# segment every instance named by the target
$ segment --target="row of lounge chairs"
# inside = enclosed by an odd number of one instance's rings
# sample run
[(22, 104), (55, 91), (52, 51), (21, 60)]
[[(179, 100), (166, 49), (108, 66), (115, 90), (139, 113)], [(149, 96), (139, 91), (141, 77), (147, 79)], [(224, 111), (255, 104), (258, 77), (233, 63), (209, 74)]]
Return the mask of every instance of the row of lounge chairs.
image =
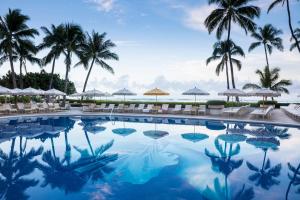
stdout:
[(48, 103), (44, 102), (40, 104), (39, 104), (32, 102), (28, 104), (21, 103), (17, 103), (14, 108), (10, 103), (5, 103), (0, 106), (0, 113), (3, 114), (22, 113), (32, 113), (49, 112), (53, 112), (57, 111), (66, 110), (67, 107), (59, 107), (61, 106), (57, 103)]
[(298, 120), (300, 119), (300, 105), (296, 104), (290, 104), (287, 106), (283, 106), (281, 107), (284, 112), (291, 117)]

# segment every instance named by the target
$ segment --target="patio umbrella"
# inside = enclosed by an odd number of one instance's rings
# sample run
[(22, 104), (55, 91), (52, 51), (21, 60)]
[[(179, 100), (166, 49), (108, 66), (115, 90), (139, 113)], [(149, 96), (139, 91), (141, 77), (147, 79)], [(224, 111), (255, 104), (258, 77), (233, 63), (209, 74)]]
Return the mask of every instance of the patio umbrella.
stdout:
[(196, 87), (193, 88), (188, 90), (182, 93), (184, 95), (194, 95), (195, 97), (195, 104), (196, 102), (196, 98), (199, 94), (199, 96), (202, 95), (210, 95), (210, 94), (204, 91), (203, 91), (200, 89)]
[(135, 93), (134, 93), (129, 90), (125, 88), (122, 89), (117, 91), (112, 94), (114, 95), (123, 96), (124, 98), (124, 102), (125, 100), (125, 96), (134, 96), (137, 94)]
[(266, 99), (269, 97), (277, 97), (281, 96), (281, 94), (275, 91), (271, 90), (267, 88), (260, 88), (262, 89), (258, 89), (248, 93), (248, 95), (253, 96), (263, 97), (263, 105), (265, 100)]
[(227, 96), (228, 98), (231, 97), (238, 97), (247, 96), (247, 92), (246, 94), (244, 91), (237, 89), (226, 89), (228, 90), (218, 93), (219, 96)]
[(1, 86), (0, 87), (0, 95), (7, 95), (11, 94), (11, 90), (5, 87)]
[(106, 102), (108, 98), (108, 97), (112, 97), (113, 95), (107, 92), (105, 92), (103, 96), (104, 97), (106, 98)]
[(45, 91), (45, 93), (43, 94), (50, 96), (66, 96), (66, 93), (60, 91), (56, 89), (52, 89)]
[(21, 95), (25, 95), (32, 96), (39, 95), (42, 93), (38, 90), (30, 87), (29, 88), (23, 89), (21, 93), (23, 94)]
[(82, 92), (82, 96), (93, 97), (99, 97), (104, 96), (104, 93), (98, 90), (94, 89), (93, 90), (89, 90), (83, 93)]
[(181, 136), (182, 138), (190, 141), (195, 143), (206, 139), (210, 137), (209, 136), (205, 134), (201, 133), (196, 133), (195, 130), (195, 128), (193, 133), (185, 133), (181, 134)]
[(156, 103), (157, 101), (157, 96), (165, 96), (169, 95), (169, 93), (161, 90), (162, 89), (156, 88), (155, 88), (153, 89), (148, 91), (144, 93), (144, 95), (149, 96), (156, 96)]
[(224, 141), (225, 142), (232, 144), (242, 142), (246, 140), (247, 138), (247, 136), (240, 134), (221, 134), (220, 136), (219, 134), (217, 138)]
[(18, 88), (15, 88), (10, 90), (12, 95), (23, 95), (23, 90)]

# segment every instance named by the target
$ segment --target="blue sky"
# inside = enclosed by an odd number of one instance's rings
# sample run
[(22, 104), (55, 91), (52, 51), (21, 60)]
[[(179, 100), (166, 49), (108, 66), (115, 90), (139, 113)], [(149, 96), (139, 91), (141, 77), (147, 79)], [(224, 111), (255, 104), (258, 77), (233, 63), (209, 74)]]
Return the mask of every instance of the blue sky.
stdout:
[[(205, 59), (212, 53), (212, 46), (216, 39), (214, 34), (209, 35), (203, 25), (203, 21), (212, 8), (208, 6), (206, 0), (1, 0), (0, 12), (2, 16), (10, 8), (20, 8), (24, 14), (31, 16), (30, 25), (36, 28), (64, 22), (74, 22), (79, 24), (87, 31), (107, 32), (109, 38), (116, 42), (118, 46), (115, 50), (119, 55), (120, 62), (110, 62), (117, 74), (111, 75), (97, 67), (94, 68), (88, 87), (111, 91), (124, 86), (138, 92), (157, 86), (175, 93), (179, 93), (183, 90), (195, 86), (212, 91), (219, 91), (225, 88), (225, 74), (221, 74), (218, 78), (215, 74), (215, 62), (209, 66), (205, 66)], [(274, 51), (270, 59), (270, 65), (282, 68), (282, 77), (294, 80), (295, 84), (290, 90), (296, 91), (299, 85), (298, 81), (300, 69), (300, 57), (296, 51), (292, 52), (288, 51), (290, 34), (288, 29), (286, 9), (279, 7), (273, 10), (270, 14), (266, 15), (266, 9), (272, 0), (260, 0), (252, 2), (262, 7), (262, 16), (255, 21), (260, 25), (271, 23), (285, 31), (283, 35), (285, 52)], [(265, 63), (263, 51), (259, 48), (251, 53), (247, 53), (246, 58), (241, 58), (244, 67), (240, 72), (236, 72), (238, 87), (242, 87), (243, 83), (250, 81), (254, 82), (258, 80), (254, 75), (255, 69), (264, 67)], [(245, 34), (239, 27), (234, 27), (232, 37), (234, 41), (243, 47), (246, 53), (253, 39)], [(79, 67), (71, 70), (70, 79), (74, 81), (79, 90), (82, 86), (87, 71)], [(292, 6), (293, 23), (295, 27), (300, 25), (296, 22), (300, 20), (300, 3), (295, 0), (291, 0)], [(63, 60), (59, 60), (55, 71), (63, 76), (65, 71)], [(6, 63), (1, 70), (0, 75), (4, 74), (9, 67)], [(37, 66), (27, 67), (32, 71), (39, 71)], [(44, 69), (50, 72), (50, 65)], [(41, 52), (39, 56), (43, 56), (46, 52)], [(37, 42), (41, 41), (42, 33)]]

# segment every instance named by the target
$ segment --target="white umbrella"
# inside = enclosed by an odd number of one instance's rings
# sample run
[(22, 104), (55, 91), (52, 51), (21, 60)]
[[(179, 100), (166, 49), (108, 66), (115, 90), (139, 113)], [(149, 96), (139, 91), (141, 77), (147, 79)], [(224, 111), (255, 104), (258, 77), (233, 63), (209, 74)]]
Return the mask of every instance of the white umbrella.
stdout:
[(71, 94), (70, 97), (81, 97), (82, 95), (82, 93), (73, 93), (75, 94)]
[(31, 96), (36, 95), (40, 95), (41, 92), (39, 90), (29, 87), (30, 88), (23, 89), (21, 93), (23, 94), (21, 95), (30, 95), (28, 96), (33, 95)]
[(45, 91), (44, 95), (45, 93), (45, 95), (54, 96), (66, 96), (66, 93), (60, 91), (55, 89), (52, 89)]
[(105, 92), (103, 96), (104, 97), (106, 98), (106, 102), (108, 97), (112, 97), (113, 95), (107, 92)]
[(23, 95), (23, 90), (18, 88), (15, 88), (10, 90), (12, 95)]
[(248, 94), (241, 90), (237, 89), (226, 89), (228, 90), (218, 93), (219, 96), (227, 96), (228, 98), (231, 97), (237, 97), (248, 96)]
[(11, 90), (5, 87), (1, 86), (0, 87), (0, 95), (6, 95), (11, 94)]
[(118, 90), (118, 91), (113, 93), (113, 95), (117, 95), (122, 96), (124, 97), (124, 101), (125, 101), (125, 96), (134, 96), (137, 94), (135, 93), (134, 93), (129, 90), (125, 88), (124, 88), (120, 90)]
[(195, 104), (196, 102), (196, 98), (199, 94), (199, 96), (202, 95), (211, 95), (207, 92), (203, 91), (200, 89), (196, 87), (193, 88), (188, 90), (182, 93), (184, 95), (194, 95), (195, 97)]
[(264, 100), (268, 98), (266, 97), (278, 97), (282, 95), (278, 92), (271, 90), (267, 88), (260, 88), (262, 89), (258, 89), (248, 93), (248, 95), (253, 96), (263, 97), (263, 102), (264, 104)]
[(99, 97), (104, 96), (104, 93), (98, 90), (94, 89), (92, 90), (87, 91), (83, 93), (82, 92), (82, 96), (93, 97)]
[(41, 89), (38, 89), (39, 93), (39, 95), (44, 95), (45, 93), (45, 91)]

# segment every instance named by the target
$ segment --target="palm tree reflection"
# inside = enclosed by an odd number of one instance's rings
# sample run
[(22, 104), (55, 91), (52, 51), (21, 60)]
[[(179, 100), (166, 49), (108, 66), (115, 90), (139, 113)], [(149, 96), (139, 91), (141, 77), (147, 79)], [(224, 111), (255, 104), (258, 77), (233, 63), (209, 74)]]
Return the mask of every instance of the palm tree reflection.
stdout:
[(23, 152), (18, 154), (14, 149), (15, 147), (15, 137), (12, 142), (9, 154), (4, 153), (0, 148), (0, 199), (14, 200), (18, 199), (19, 200), (28, 199), (29, 197), (25, 192), (28, 188), (36, 186), (38, 184), (38, 180), (31, 178), (27, 177), (34, 171), (38, 164), (37, 160), (34, 158), (42, 154), (43, 148), (41, 147), (36, 150), (32, 148), (28, 153)]
[[(300, 185), (300, 162), (297, 167), (294, 166), (290, 163), (288, 163), (288, 167), (290, 171), (288, 174), (288, 176), (290, 180), (290, 182), (287, 189), (286, 194), (286, 200), (288, 200), (288, 197), (291, 187), (294, 186), (296, 187)], [(296, 191), (299, 195), (300, 193), (300, 187), (298, 187)]]

